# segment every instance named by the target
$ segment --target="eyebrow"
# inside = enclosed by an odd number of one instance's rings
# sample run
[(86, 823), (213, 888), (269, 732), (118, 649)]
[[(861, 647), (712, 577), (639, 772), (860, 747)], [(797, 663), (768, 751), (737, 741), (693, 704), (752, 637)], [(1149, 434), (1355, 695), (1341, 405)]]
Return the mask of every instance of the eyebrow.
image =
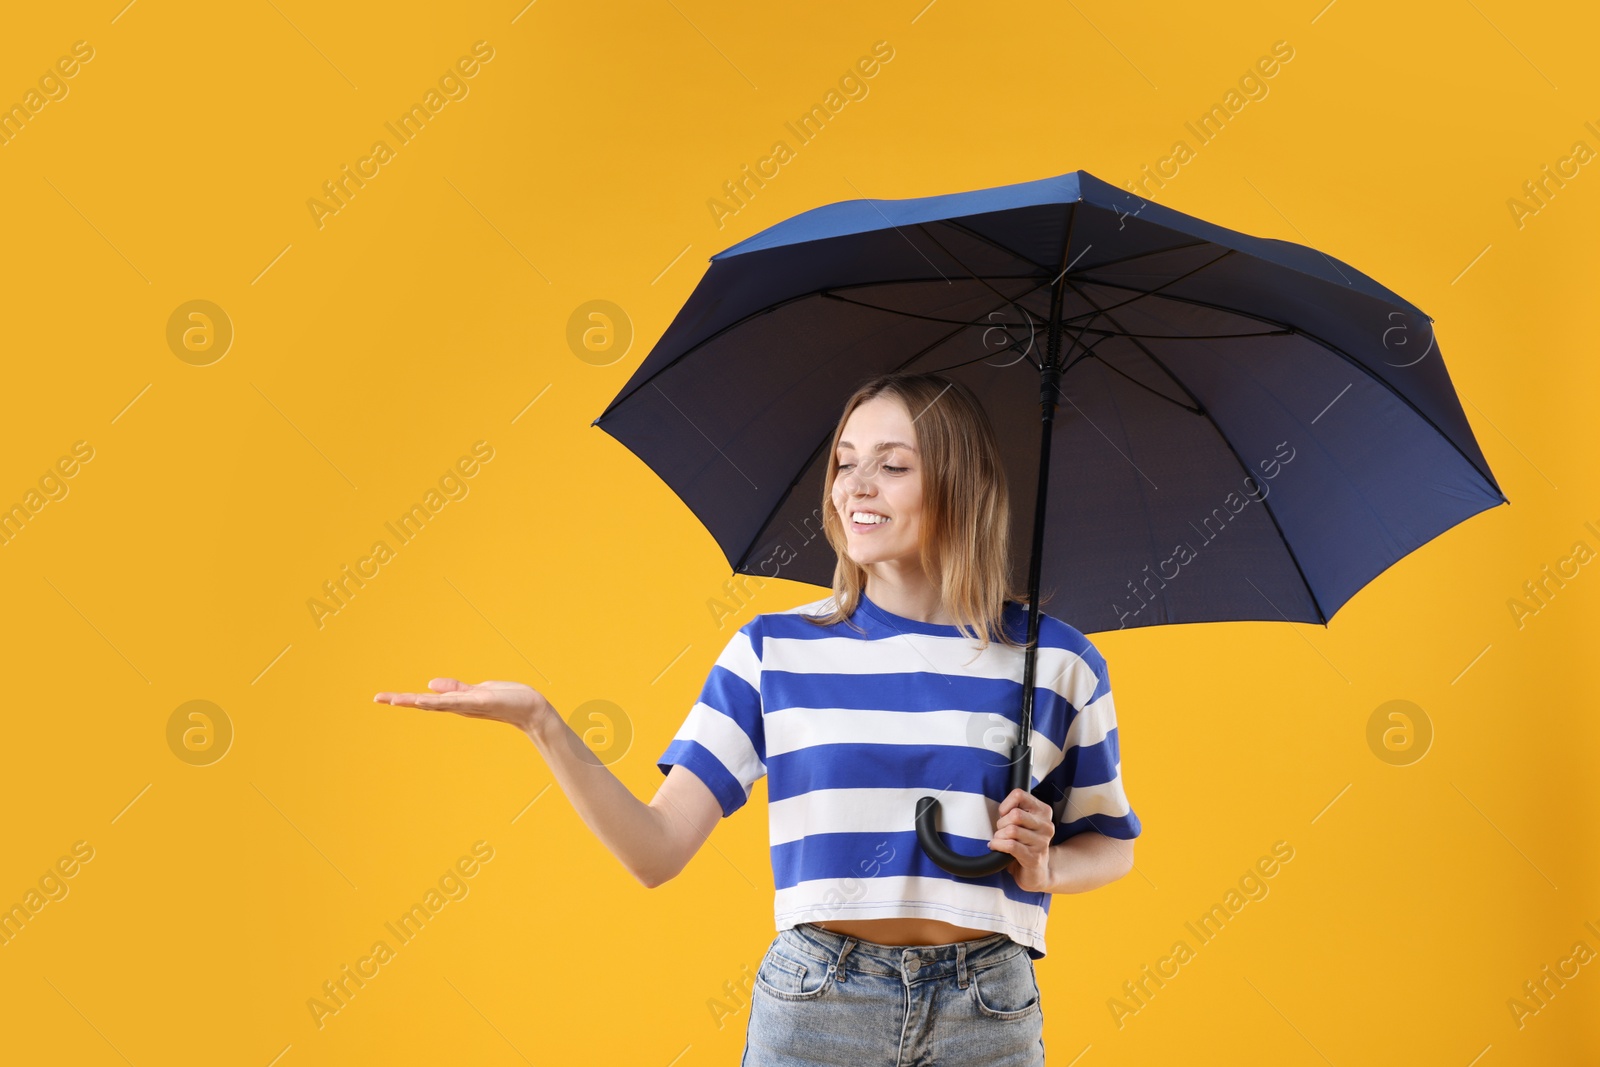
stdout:
[[(877, 451), (886, 451), (893, 448), (902, 448), (915, 453), (918, 451), (915, 447), (907, 443), (899, 441), (887, 441), (880, 443), (877, 447)], [(854, 446), (850, 442), (841, 440), (839, 443), (839, 448), (849, 448), (854, 450)]]

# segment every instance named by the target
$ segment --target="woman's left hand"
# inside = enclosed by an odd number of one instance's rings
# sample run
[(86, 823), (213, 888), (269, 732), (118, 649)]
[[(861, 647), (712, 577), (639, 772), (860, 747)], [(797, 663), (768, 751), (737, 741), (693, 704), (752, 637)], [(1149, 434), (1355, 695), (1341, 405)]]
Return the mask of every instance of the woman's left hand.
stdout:
[(1055, 829), (1050, 806), (1027, 791), (1016, 789), (1011, 792), (1000, 805), (996, 831), (990, 845), (993, 850), (1009, 853), (1015, 858), (1005, 869), (1012, 875), (1019, 888), (1028, 892), (1048, 892), (1052, 881), (1050, 866), (1050, 845)]

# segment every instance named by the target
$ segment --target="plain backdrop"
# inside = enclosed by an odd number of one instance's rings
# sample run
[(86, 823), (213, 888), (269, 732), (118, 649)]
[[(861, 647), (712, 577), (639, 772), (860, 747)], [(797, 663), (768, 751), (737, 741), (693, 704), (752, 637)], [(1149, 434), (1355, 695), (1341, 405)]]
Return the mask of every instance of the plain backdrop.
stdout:
[[(1094, 893), (1054, 898), (1040, 975), (1049, 1063), (1577, 1065), (1600, 1054), (1594, 705), (1600, 498), (1593, 457), (1595, 243), (1600, 212), (1600, 97), (1590, 8), (1505, 3), (1188, 5), (897, 3), (776, 7), (688, 0), (330, 5), (278, 0), (223, 5), (112, 1), (8, 11), (1, 51), (0, 180), (7, 218), (0, 267), (0, 505), (26, 515), (0, 542), (5, 674), (0, 905), (24, 907), (0, 944), (0, 1059), (91, 1064), (738, 1063), (750, 976), (774, 933), (764, 784), (674, 881), (646, 892), (582, 825), (530, 742), (509, 727), (369, 701), (441, 677), (521, 680), (542, 690), (641, 799), (733, 626), (827, 592), (779, 580), (726, 586), (730, 570), (708, 533), (643, 464), (591, 423), (644, 357), (718, 251), (796, 212), (841, 199), (913, 197), (1083, 170), (1224, 226), (1322, 248), (1425, 308), (1471, 424), (1511, 502), (1456, 527), (1382, 574), (1325, 627), (1264, 623), (1174, 626), (1093, 635), (1115, 678), (1126, 789), (1144, 825), (1131, 875)], [(1397, 700), (1427, 751), (1398, 761), (1369, 728)], [(616, 339), (569, 340), (591, 301), (613, 304)], [(737, 202), (726, 191), (782, 142), (788, 157)], [(829, 118), (803, 143), (789, 126), (816, 106)], [(417, 904), (428, 921), (405, 941), (390, 926)], [(1209, 941), (1191, 927), (1219, 905), (1229, 919)], [(1293, 851), (1269, 879), (1249, 876), (1274, 847)], [(427, 121), (397, 137), (414, 104)]]

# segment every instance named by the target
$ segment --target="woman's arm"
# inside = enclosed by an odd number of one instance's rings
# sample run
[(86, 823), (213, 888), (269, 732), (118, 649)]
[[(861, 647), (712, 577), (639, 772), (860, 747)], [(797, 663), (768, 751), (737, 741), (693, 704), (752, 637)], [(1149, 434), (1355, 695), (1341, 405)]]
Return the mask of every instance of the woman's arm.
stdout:
[(1051, 845), (1057, 828), (1051, 805), (1021, 789), (1014, 789), (999, 805), (1000, 816), (989, 847), (1013, 855), (1013, 861), (1007, 868), (1021, 889), (1029, 892), (1076, 893), (1094, 889), (1123, 877), (1133, 868), (1133, 840), (1112, 838), (1093, 831), (1079, 832), (1057, 844)]
[(583, 742), (542, 695), (523, 683), (491, 681), (471, 685), (452, 678), (434, 678), (427, 693), (380, 692), (373, 697), (376, 702), (441, 711), (510, 723), (533, 740), (580, 817), (595, 835), (643, 885), (650, 889), (676, 876), (698, 850), (722, 816), (721, 806), (710, 789), (686, 767), (674, 766), (650, 803), (645, 805)]
[(1132, 840), (1112, 838), (1090, 830), (1073, 836), (1049, 848), (1051, 884), (1047, 891), (1053, 893), (1079, 893), (1094, 889), (1122, 878), (1132, 869), (1134, 845)]
[(674, 766), (647, 806), (584, 744), (580, 736), (554, 711), (534, 719), (526, 730), (579, 815), (598, 838), (646, 888), (654, 888), (676, 876), (698, 850), (723, 815), (720, 806), (711, 790), (685, 766)]

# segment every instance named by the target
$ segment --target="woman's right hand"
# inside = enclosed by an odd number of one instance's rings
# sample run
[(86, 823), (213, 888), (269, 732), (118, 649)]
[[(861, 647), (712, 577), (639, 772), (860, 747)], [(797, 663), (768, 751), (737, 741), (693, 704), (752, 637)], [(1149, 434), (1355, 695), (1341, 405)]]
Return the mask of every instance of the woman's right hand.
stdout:
[(378, 692), (372, 700), (393, 705), (451, 712), (469, 717), (484, 718), (505, 722), (528, 734), (554, 711), (542, 694), (522, 683), (505, 681), (485, 681), (474, 685), (449, 677), (432, 679), (429, 683), (430, 693)]

